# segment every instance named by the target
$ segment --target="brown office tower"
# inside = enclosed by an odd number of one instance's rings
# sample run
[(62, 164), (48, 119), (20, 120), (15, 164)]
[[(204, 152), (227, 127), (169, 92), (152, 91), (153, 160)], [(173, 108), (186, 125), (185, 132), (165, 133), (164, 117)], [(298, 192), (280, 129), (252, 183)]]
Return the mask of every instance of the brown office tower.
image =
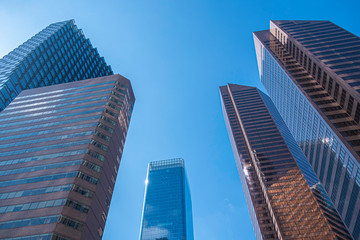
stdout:
[(86, 240), (101, 239), (103, 232), (126, 136), (135, 99), (129, 80), (119, 75), (113, 75), (104, 77), (26, 90), (22, 91), (0, 115), (0, 239), (19, 240), (70, 240), (81, 239)]
[(360, 38), (328, 21), (270, 21), (270, 30), (255, 32), (254, 36), (257, 59), (261, 80), (263, 84), (295, 139), (302, 150), (346, 225), (355, 239), (360, 240), (360, 112)]
[(220, 88), (223, 111), (239, 173), (255, 233), (256, 239), (342, 239), (352, 239), (323, 189), (298, 145), (293, 138), (269, 97), (256, 88), (230, 84)]

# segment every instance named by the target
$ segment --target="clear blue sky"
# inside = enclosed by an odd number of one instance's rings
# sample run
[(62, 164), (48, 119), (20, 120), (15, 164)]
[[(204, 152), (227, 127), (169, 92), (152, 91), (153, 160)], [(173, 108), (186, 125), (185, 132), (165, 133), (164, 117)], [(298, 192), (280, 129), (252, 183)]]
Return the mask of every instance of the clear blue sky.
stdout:
[(213, 240), (254, 239), (253, 231), (222, 114), (218, 87), (230, 83), (245, 84), (260, 87), (252, 36), (253, 31), (268, 29), (270, 19), (298, 19), (329, 20), (360, 36), (359, 1), (307, 0), (302, 1), (212, 0), (124, 0), (104, 1), (74, 0), (51, 1), (47, 0), (0, 0), (0, 53), (1, 57), (51, 23), (75, 18), (76, 23), (84, 32), (115, 72), (131, 79), (136, 98), (135, 108), (127, 138), (103, 239), (108, 240), (137, 240), (139, 234), (147, 165), (149, 161), (178, 157), (185, 159), (192, 196), (195, 240)]

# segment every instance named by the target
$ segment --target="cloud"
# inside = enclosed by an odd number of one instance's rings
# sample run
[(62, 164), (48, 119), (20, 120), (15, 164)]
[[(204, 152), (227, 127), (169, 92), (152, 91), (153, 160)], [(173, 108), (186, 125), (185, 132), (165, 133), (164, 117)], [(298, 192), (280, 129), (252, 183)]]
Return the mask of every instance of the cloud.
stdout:
[(153, 240), (159, 238), (170, 238), (170, 233), (168, 229), (159, 227), (146, 227), (148, 228), (144, 228), (142, 234), (142, 239), (145, 240)]
[(232, 213), (236, 212), (235, 211), (235, 206), (230, 202), (228, 198), (226, 198), (225, 197), (224, 202), (228, 210)]

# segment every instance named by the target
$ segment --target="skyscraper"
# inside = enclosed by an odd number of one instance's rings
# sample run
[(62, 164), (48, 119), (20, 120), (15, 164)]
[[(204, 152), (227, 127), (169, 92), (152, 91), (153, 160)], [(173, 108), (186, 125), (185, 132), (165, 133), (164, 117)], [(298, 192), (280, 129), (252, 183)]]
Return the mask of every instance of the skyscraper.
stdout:
[(103, 232), (128, 128), (135, 99), (131, 86), (130, 81), (119, 75), (113, 75), (104, 77), (61, 84), (22, 91), (0, 114), (0, 200), (0, 238), (23, 240), (80, 240), (101, 239)]
[(170, 159), (168, 160), (149, 162), (146, 182), (146, 186), (140, 236), (140, 240), (194, 240), (193, 234), (192, 211), (190, 191), (183, 159)]
[(220, 87), (220, 91), (224, 116), (242, 184), (255, 233), (256, 239), (352, 239), (326, 194), (319, 181), (286, 126), (269, 97), (254, 87), (229, 84), (230, 85)]
[(298, 144), (301, 148), (331, 199), (340, 215), (355, 239), (360, 239), (360, 172), (359, 168), (360, 164), (360, 72), (359, 53), (360, 38), (328, 21), (270, 21), (270, 30), (254, 32), (255, 47), (260, 76), (262, 82)]
[(106, 65), (104, 58), (100, 57), (97, 49), (92, 47), (89, 39), (86, 39), (82, 31), (78, 29), (73, 20), (51, 24), (47, 27), (4, 57), (0, 61), (0, 112), (24, 89), (27, 89), (61, 83), (110, 75), (113, 74), (110, 66)]

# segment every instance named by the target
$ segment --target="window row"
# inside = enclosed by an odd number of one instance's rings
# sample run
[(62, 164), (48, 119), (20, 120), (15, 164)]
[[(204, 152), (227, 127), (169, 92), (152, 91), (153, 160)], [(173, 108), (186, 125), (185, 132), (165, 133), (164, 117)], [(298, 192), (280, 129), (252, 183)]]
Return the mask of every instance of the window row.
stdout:
[(16, 164), (28, 162), (35, 161), (50, 159), (54, 158), (70, 156), (74, 155), (78, 155), (86, 153), (86, 149), (81, 149), (79, 150), (63, 152), (56, 153), (43, 155), (32, 157), (19, 158), (8, 160), (2, 161), (0, 162), (0, 166), (2, 166)]
[[(81, 132), (72, 134), (60, 135), (55, 136), (46, 138), (41, 138), (28, 140), (15, 142), (6, 144), (0, 144), (0, 149), (3, 148), (9, 148), (24, 145), (34, 144), (37, 143), (53, 141), (58, 140), (64, 140), (68, 138), (73, 138), (77, 137), (90, 135), (94, 133), (94, 131), (84, 131), (86, 132)], [(99, 117), (97, 116), (96, 116), (97, 118)]]
[(0, 157), (5, 156), (18, 155), (32, 152), (43, 151), (59, 148), (64, 148), (72, 146), (80, 145), (89, 143), (89, 139), (84, 140), (78, 141), (77, 141), (58, 144), (52, 145), (43, 146), (39, 147), (33, 147), (29, 149), (25, 149), (15, 150), (7, 152), (2, 152), (0, 153)]
[(21, 197), (37, 195), (51, 193), (55, 192), (68, 191), (72, 188), (72, 185), (71, 184), (67, 184), (65, 185), (53, 186), (49, 187), (33, 189), (17, 191), (14, 192), (0, 193), (0, 200), (4, 199), (8, 199)]
[(27, 203), (0, 207), (0, 214), (14, 212), (30, 210), (38, 209), (43, 208), (54, 207), (59, 206), (63, 206), (68, 201), (65, 199), (55, 199), (57, 200), (52, 200), (37, 202)]
[[(1, 140), (5, 141), (6, 140), (10, 140), (19, 138), (32, 137), (33, 137), (45, 134), (61, 132), (65, 131), (92, 127), (97, 125), (97, 123), (96, 122), (92, 123), (72, 126), (67, 127), (57, 128), (41, 131), (32, 132), (18, 135), (12, 135), (4, 137), (3, 136)], [(95, 118), (99, 116), (94, 117)], [(1, 166), (1, 162), (0, 164)]]
[(68, 161), (50, 164), (34, 166), (30, 167), (20, 168), (12, 169), (1, 171), (0, 172), (0, 176), (23, 173), (28, 172), (32, 172), (37, 171), (50, 169), (67, 167), (72, 166), (78, 165), (82, 164), (82, 160), (76, 160), (72, 161)]
[(21, 119), (33, 117), (40, 116), (48, 114), (52, 114), (52, 115), (56, 113), (65, 112), (71, 111), (79, 109), (83, 109), (93, 107), (99, 106), (103, 106), (104, 104), (104, 102), (98, 102), (100, 103), (95, 103), (83, 106), (80, 106), (67, 109), (60, 109), (51, 111), (35, 113), (24, 115), (13, 117), (0, 119), (0, 122), (8, 122), (6, 121)]

